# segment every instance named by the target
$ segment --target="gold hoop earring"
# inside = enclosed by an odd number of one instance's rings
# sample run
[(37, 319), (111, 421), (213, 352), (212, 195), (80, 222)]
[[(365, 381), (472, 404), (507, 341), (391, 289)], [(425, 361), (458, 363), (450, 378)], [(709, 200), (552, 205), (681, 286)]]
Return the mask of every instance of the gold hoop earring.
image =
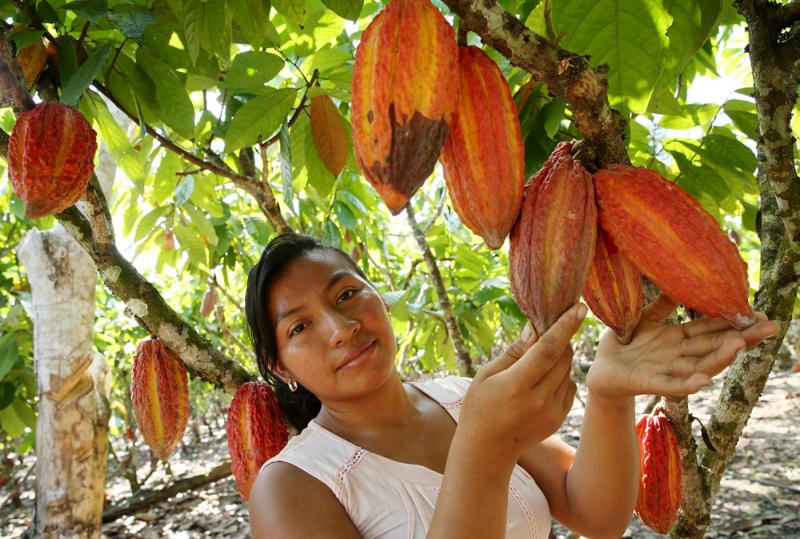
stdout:
[(298, 386), (297, 382), (294, 380), (290, 379), (287, 383), (288, 387), (289, 387), (290, 391), (294, 392), (297, 390)]

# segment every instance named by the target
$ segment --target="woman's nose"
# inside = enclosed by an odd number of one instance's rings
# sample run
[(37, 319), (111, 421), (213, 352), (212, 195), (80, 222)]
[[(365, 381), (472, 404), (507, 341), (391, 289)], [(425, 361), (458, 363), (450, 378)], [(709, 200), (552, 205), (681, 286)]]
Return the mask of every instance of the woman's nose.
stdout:
[(330, 313), (331, 342), (332, 346), (337, 347), (346, 343), (357, 334), (360, 328), (360, 323), (353, 319), (340, 313), (334, 312)]

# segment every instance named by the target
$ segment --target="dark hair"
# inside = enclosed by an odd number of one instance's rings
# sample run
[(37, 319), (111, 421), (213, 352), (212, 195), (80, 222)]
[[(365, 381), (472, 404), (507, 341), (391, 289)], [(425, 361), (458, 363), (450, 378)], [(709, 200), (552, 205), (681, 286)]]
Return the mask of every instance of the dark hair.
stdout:
[(278, 360), (277, 345), (272, 321), (267, 307), (269, 288), (272, 282), (289, 263), (307, 252), (318, 250), (324, 250), (339, 253), (360, 276), (369, 282), (361, 268), (341, 249), (325, 245), (315, 237), (289, 232), (274, 237), (265, 248), (258, 263), (252, 267), (248, 275), (245, 302), (246, 317), (260, 372), (265, 381), (273, 388), (281, 410), (290, 424), (299, 430), (303, 430), (318, 413), (322, 404), (315, 395), (300, 384), (294, 392), (272, 371)]

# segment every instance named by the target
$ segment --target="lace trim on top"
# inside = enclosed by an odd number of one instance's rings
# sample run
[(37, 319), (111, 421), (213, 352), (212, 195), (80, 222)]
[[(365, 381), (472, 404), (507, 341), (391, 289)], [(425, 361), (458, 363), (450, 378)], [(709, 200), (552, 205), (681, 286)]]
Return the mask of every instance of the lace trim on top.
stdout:
[(334, 493), (337, 499), (346, 507), (344, 495), (344, 486), (347, 476), (351, 469), (355, 467), (362, 459), (366, 453), (365, 449), (358, 447), (347, 462), (337, 471), (336, 487)]

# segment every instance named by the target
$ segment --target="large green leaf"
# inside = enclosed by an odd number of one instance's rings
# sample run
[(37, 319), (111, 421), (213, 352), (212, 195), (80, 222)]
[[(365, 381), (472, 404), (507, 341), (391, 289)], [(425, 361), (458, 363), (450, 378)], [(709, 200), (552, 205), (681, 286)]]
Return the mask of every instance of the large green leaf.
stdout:
[(363, 0), (322, 0), (323, 4), (329, 8), (338, 15), (343, 18), (355, 21), (358, 17), (363, 7)]
[(102, 98), (93, 92), (87, 92), (83, 101), (90, 110), (97, 123), (99, 130), (100, 139), (111, 155), (114, 161), (131, 180), (140, 184), (145, 181), (148, 171), (148, 159), (135, 149), (124, 132), (110, 112)]
[(272, 7), (289, 21), (298, 25), (302, 25), (304, 21), (306, 12), (306, 4), (305, 0), (272, 0)]
[(150, 78), (155, 86), (155, 94), (158, 101), (161, 113), (161, 120), (180, 135), (188, 139), (192, 137), (194, 130), (194, 107), (186, 91), (184, 83), (180, 76), (166, 64), (158, 59), (150, 50), (142, 46), (137, 49), (136, 60), (138, 65)]
[(234, 22), (238, 25), (245, 37), (253, 47), (260, 47), (267, 36), (267, 30), (271, 27), (273, 32), (275, 32), (274, 28), (269, 20), (270, 2), (266, 0), (228, 0), (228, 6), (232, 13)]
[(225, 76), (225, 85), (232, 91), (260, 88), (275, 77), (282, 69), (284, 65), (283, 59), (276, 55), (267, 52), (247, 51), (237, 54), (234, 58), (232, 63)]
[(137, 6), (120, 6), (117, 11), (109, 16), (109, 19), (122, 34), (131, 39), (136, 40), (142, 39), (146, 28), (157, 20), (155, 13), (148, 9)]
[(296, 93), (295, 89), (286, 88), (273, 90), (266, 94), (254, 97), (238, 110), (232, 119), (225, 135), (226, 149), (228, 152), (254, 145), (260, 138), (264, 140), (269, 137), (278, 129), (294, 103)]
[(664, 0), (664, 6), (673, 18), (667, 34), (669, 45), (665, 55), (665, 68), (662, 79), (667, 84), (671, 84), (673, 80), (683, 69), (689, 61), (701, 48), (715, 30), (725, 2), (721, 0)]
[(225, 1), (186, 0), (183, 13), (184, 32), (187, 48), (193, 64), (197, 62), (201, 48), (212, 54), (219, 53), (227, 59), (229, 53), (228, 46), (231, 40), (230, 20)]
[(61, 102), (74, 107), (81, 95), (90, 85), (100, 72), (108, 59), (111, 49), (111, 45), (104, 45), (95, 51), (93, 55), (85, 62), (78, 69), (65, 83), (62, 90)]
[(613, 105), (621, 106), (625, 110), (637, 113), (644, 113), (664, 65), (664, 54), (668, 46), (667, 31), (673, 19), (659, 2), (644, 0), (565, 0), (552, 3), (553, 24), (557, 34), (565, 34), (560, 45), (571, 51), (591, 55), (592, 65), (608, 64), (609, 97)]

